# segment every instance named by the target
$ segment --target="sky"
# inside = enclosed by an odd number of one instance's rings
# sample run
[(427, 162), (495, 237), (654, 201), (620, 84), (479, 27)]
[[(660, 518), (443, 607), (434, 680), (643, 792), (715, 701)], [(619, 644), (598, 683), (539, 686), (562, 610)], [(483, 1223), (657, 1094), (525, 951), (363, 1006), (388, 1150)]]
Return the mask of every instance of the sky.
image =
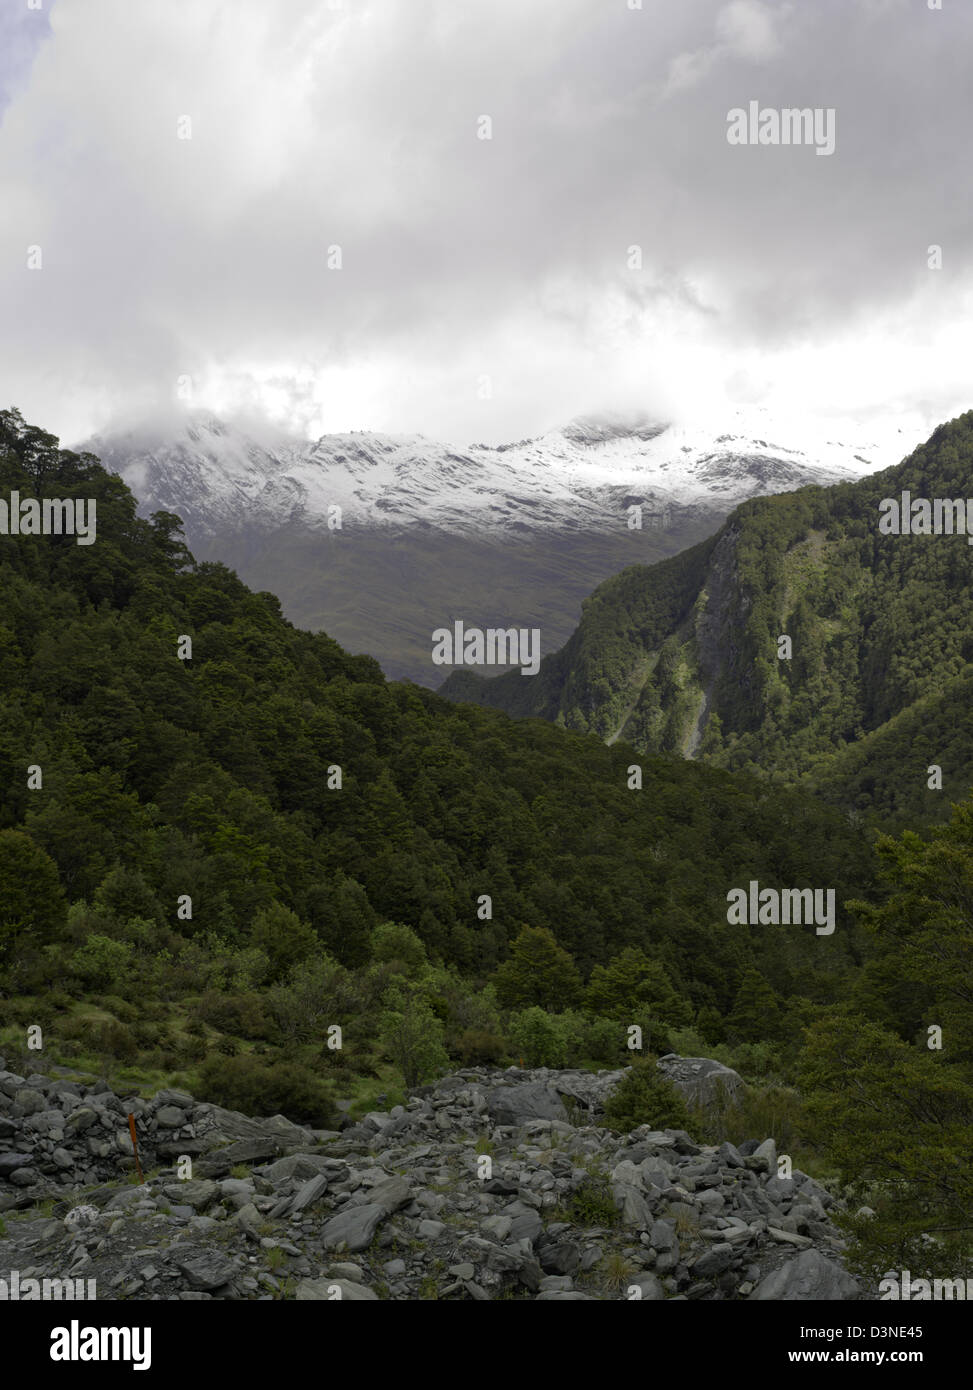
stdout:
[[(302, 436), (364, 428), (470, 443), (526, 439), (578, 416), (611, 412), (686, 422), (742, 406), (838, 419), (934, 425), (972, 406), (973, 229), (968, 192), (973, 92), (968, 76), (973, 4), (929, 0), (407, 0), (0, 0), (0, 401), (68, 442), (191, 406), (229, 417), (258, 417)], [(803, 144), (730, 144), (730, 111), (750, 105), (834, 111), (834, 152)], [(930, 268), (930, 246), (941, 247), (941, 269)]]

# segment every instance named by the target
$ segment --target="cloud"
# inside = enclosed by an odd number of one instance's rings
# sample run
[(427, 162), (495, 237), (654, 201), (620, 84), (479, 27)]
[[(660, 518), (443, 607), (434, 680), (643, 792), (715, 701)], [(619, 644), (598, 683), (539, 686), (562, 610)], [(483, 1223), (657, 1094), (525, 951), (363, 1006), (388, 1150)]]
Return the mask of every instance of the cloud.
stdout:
[[(293, 430), (373, 428), (494, 442), (535, 433), (576, 414), (628, 406), (656, 414), (691, 411), (701, 398), (844, 398), (854, 391), (876, 411), (914, 402), (949, 413), (964, 385), (945, 354), (959, 351), (973, 248), (965, 198), (966, 136), (973, 114), (964, 64), (973, 21), (967, 6), (931, 12), (902, 0), (774, 5), (747, 0), (630, 9), (596, 0), (346, 0), (340, 5), (314, 0), (167, 0), (166, 5), (133, 5), (130, 0), (74, 0), (47, 13), (52, 39), (32, 42), (8, 67), (10, 98), (0, 120), (0, 294), (6, 310), (0, 365), (9, 400), (46, 427), (77, 440), (114, 417), (169, 409), (187, 377), (197, 404), (227, 412), (262, 410)], [(740, 148), (726, 144), (726, 113), (756, 98), (764, 105), (835, 106), (838, 147), (827, 160), (804, 148)], [(926, 269), (926, 247), (944, 246), (944, 270)], [(42, 247), (43, 269), (27, 270), (27, 247)], [(477, 138), (488, 115), (493, 139)]]

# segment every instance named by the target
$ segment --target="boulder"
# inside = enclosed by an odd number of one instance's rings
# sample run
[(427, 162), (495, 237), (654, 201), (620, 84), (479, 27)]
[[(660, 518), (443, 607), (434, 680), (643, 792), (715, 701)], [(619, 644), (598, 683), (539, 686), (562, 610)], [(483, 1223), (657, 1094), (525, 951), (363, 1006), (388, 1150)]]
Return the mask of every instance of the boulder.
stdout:
[(763, 1277), (748, 1297), (748, 1301), (837, 1301), (858, 1299), (862, 1292), (856, 1280), (835, 1261), (816, 1249), (807, 1249)]
[(743, 1088), (745, 1083), (738, 1073), (715, 1060), (703, 1058), (684, 1058), (672, 1053), (658, 1059), (657, 1067), (664, 1077), (676, 1087), (690, 1105), (713, 1106), (733, 1098)]

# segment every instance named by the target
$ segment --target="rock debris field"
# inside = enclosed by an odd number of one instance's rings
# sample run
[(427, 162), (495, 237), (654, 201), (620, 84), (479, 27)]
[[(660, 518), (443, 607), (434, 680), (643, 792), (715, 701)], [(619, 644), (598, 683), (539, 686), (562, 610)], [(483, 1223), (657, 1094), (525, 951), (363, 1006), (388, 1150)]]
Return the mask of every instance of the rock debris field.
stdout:
[[(774, 1138), (704, 1148), (680, 1131), (642, 1127), (622, 1136), (598, 1126), (600, 1111), (624, 1072), (464, 1069), (413, 1092), (406, 1106), (372, 1114), (339, 1132), (308, 1129), (279, 1116), (254, 1120), (168, 1089), (149, 1100), (119, 1096), (103, 1081), (87, 1085), (60, 1075), (16, 1075), (0, 1060), (0, 1278), (96, 1280), (97, 1299), (366, 1300), (839, 1300), (871, 1297), (841, 1266), (842, 1239), (829, 1218), (839, 1199), (802, 1172), (779, 1178)], [(710, 1060), (667, 1058), (658, 1064), (688, 1098), (705, 1098), (708, 1081), (740, 1079)], [(134, 1114), (144, 1184), (136, 1176), (127, 1115)]]

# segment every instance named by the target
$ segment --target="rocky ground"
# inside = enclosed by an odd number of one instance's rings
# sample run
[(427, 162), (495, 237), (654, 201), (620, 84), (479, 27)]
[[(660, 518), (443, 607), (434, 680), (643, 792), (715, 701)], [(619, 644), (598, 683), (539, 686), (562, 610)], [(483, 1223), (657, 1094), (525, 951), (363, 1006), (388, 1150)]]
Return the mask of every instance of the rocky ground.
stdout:
[[(828, 1218), (837, 1198), (803, 1173), (780, 1179), (774, 1139), (703, 1148), (681, 1131), (640, 1128), (623, 1137), (597, 1125), (604, 1101), (624, 1073), (475, 1068), (457, 1072), (415, 1092), (408, 1102), (338, 1131), (308, 1130), (279, 1116), (252, 1120), (169, 1089), (146, 1101), (58, 1075), (15, 1075), (0, 1058), (0, 1277), (96, 1279), (98, 1299), (400, 1300), (853, 1299), (867, 1296), (839, 1263), (842, 1241)], [(686, 1095), (700, 1097), (715, 1080), (738, 1085), (739, 1077), (707, 1059), (665, 1058), (659, 1064)], [(144, 1184), (136, 1179), (127, 1114), (134, 1114)]]

